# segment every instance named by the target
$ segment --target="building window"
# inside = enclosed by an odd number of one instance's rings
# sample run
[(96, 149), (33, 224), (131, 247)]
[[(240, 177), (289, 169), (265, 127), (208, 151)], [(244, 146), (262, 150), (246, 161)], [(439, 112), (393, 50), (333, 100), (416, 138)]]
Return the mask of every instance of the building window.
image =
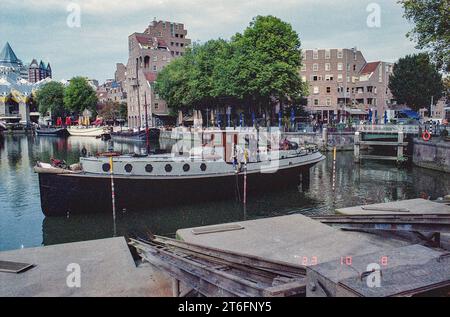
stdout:
[(338, 59), (342, 59), (343, 57), (343, 50), (342, 49), (338, 49), (337, 53), (337, 57)]
[(306, 76), (302, 76), (302, 82), (306, 82), (307, 80)]
[(301, 69), (301, 71), (306, 71), (306, 65), (304, 64), (302, 64)]
[(319, 105), (319, 100), (318, 99), (314, 99), (314, 105), (317, 106)]
[(157, 70), (157, 66), (155, 65), (153, 65), (153, 71), (156, 72)]
[(331, 69), (331, 64), (329, 63), (325, 63), (325, 71), (330, 71)]
[(313, 93), (315, 94), (319, 94), (319, 87), (318, 86), (314, 86), (313, 89)]
[(349, 83), (351, 81), (350, 76), (347, 76), (347, 82)]
[(155, 103), (154, 106), (157, 111), (159, 108), (159, 104), (157, 103)]
[(318, 71), (319, 69), (319, 65), (316, 63), (314, 63), (313, 66), (313, 71)]
[(338, 63), (337, 65), (337, 69), (338, 71), (342, 71), (343, 69), (343, 63)]
[(326, 106), (331, 106), (331, 98), (327, 98), (326, 101)]
[(180, 34), (180, 38), (183, 38), (185, 36), (181, 35)]
[(343, 80), (343, 75), (342, 74), (338, 74), (337, 80), (338, 82), (342, 82)]
[(313, 59), (318, 59), (318, 50), (314, 50), (313, 53)]
[(325, 80), (328, 81), (333, 81), (334, 79), (333, 75), (328, 75), (330, 74), (326, 75), (325, 76)]
[(156, 56), (154, 56), (153, 59), (154, 62), (157, 62), (158, 61), (158, 57)]
[(331, 87), (326, 87), (326, 90), (328, 94), (331, 93)]
[(331, 57), (331, 51), (329, 50), (325, 50), (325, 59), (330, 59)]

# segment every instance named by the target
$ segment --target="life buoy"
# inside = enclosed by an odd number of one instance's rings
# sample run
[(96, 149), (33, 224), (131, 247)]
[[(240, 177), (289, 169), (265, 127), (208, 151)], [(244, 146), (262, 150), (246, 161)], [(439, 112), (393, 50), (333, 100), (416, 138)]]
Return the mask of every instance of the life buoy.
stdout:
[(426, 141), (430, 141), (431, 137), (431, 135), (429, 131), (425, 130), (425, 131), (422, 135), (423, 140)]

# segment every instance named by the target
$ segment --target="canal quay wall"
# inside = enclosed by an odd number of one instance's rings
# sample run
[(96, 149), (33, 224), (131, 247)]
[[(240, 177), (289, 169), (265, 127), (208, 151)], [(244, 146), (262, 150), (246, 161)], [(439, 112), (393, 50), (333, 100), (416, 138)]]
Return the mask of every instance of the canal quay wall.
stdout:
[(440, 139), (432, 140), (427, 142), (420, 139), (415, 139), (414, 142), (413, 159), (413, 163), (418, 166), (424, 168), (450, 173), (450, 142)]

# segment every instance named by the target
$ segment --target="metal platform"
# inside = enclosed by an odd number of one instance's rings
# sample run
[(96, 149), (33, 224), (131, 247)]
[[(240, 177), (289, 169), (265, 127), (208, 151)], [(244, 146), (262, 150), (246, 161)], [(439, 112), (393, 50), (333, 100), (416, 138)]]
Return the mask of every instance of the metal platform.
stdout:
[(387, 297), (394, 296), (399, 297), (420, 295), (430, 291), (442, 290), (450, 285), (450, 258), (448, 254), (430, 249), (419, 244), (406, 247), (353, 257), (349, 256), (330, 262), (307, 268), (307, 276), (308, 282), (307, 297)]

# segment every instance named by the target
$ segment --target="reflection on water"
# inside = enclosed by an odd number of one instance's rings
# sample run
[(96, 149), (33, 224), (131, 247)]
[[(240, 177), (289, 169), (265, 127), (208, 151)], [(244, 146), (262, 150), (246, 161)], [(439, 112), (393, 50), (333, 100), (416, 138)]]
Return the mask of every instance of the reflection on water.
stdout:
[[(308, 214), (331, 214), (335, 208), (414, 198), (427, 194), (433, 199), (450, 193), (450, 179), (441, 173), (418, 168), (398, 170), (395, 166), (388, 163), (366, 162), (360, 166), (353, 164), (352, 152), (338, 153), (336, 180), (333, 187), (332, 163), (330, 156), (312, 170), (310, 190), (305, 193), (300, 193), (296, 190), (266, 194), (256, 197), (250, 197), (246, 211), (232, 197), (230, 201), (210, 202), (205, 196), (205, 203), (199, 204), (149, 210), (138, 213), (118, 214), (116, 222), (117, 235), (123, 235), (146, 232), (172, 236), (179, 228), (199, 226), (297, 213)], [(111, 214), (76, 216), (69, 218), (45, 218), (41, 211), (37, 175), (32, 171), (36, 161), (48, 161), (52, 157), (66, 160), (70, 164), (78, 162), (80, 153), (83, 147), (93, 154), (107, 150), (108, 143), (91, 138), (72, 137), (64, 139), (48, 137), (6, 136), (0, 139), (0, 250), (5, 250), (86, 240), (111, 237), (115, 234)], [(115, 142), (114, 150), (126, 153), (139, 153), (145, 144)], [(152, 145), (151, 150), (170, 150), (173, 142), (165, 141), (159, 145)]]

